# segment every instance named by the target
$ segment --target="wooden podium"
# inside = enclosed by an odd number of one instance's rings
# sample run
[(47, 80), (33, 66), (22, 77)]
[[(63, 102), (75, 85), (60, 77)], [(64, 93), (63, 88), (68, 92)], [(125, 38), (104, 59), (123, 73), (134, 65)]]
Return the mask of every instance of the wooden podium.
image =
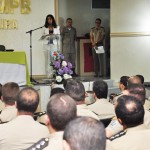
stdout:
[(94, 74), (94, 64), (93, 60), (92, 51), (90, 51), (90, 49), (92, 46), (89, 38), (85, 37), (77, 37), (77, 69), (78, 67), (77, 72), (80, 76), (93, 76)]

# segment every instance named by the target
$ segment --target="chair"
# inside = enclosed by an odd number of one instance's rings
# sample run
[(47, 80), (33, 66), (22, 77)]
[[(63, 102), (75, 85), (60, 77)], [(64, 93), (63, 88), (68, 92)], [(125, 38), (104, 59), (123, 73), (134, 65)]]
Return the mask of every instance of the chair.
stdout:
[(34, 113), (34, 117), (33, 115), (34, 120), (39, 122), (40, 124), (45, 125), (46, 125), (46, 122), (45, 118), (46, 112), (44, 111), (42, 112), (38, 112)]
[(6, 50), (4, 45), (0, 45), (0, 51), (5, 51)]
[(35, 121), (40, 117), (46, 114), (46, 112), (44, 111), (42, 112), (35, 112), (33, 117)]

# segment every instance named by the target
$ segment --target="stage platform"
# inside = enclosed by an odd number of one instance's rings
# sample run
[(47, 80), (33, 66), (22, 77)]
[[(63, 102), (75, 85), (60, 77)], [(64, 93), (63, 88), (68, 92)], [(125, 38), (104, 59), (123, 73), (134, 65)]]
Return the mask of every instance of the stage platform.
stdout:
[[(45, 111), (46, 110), (46, 106), (49, 100), (51, 89), (53, 79), (43, 78), (39, 78), (41, 79), (36, 79), (37, 83), (37, 84), (34, 85), (34, 88), (37, 89), (40, 95), (40, 100), (41, 98), (40, 104), (40, 108), (38, 108), (42, 111)], [(106, 77), (106, 78), (89, 77), (85, 76), (87, 77), (77, 77), (74, 79), (78, 79), (82, 81), (84, 85), (86, 91), (91, 91), (92, 89), (92, 87), (93, 81), (100, 80), (100, 79), (105, 81), (106, 83), (107, 81), (108, 87), (108, 97), (110, 93), (120, 93), (120, 91), (118, 87), (119, 86), (114, 86), (114, 80), (111, 79)], [(57, 85), (52, 85), (56, 87), (62, 87), (63, 89), (63, 85), (61, 84)]]

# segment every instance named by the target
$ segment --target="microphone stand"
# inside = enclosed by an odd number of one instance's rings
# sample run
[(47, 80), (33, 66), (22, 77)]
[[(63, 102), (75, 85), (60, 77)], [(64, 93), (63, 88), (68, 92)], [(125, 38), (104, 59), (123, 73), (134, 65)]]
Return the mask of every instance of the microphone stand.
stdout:
[(32, 32), (39, 29), (43, 28), (45, 26), (41, 26), (41, 27), (36, 28), (32, 30), (27, 31), (26, 34), (29, 33), (30, 35), (30, 82), (35, 83), (33, 84), (38, 84), (38, 82), (37, 81), (33, 79), (32, 74)]

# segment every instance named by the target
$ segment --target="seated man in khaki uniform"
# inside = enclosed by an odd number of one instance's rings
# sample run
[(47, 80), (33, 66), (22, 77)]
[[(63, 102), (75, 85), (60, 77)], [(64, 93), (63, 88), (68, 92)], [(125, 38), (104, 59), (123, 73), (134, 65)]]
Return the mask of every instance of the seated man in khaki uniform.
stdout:
[(102, 123), (92, 118), (88, 117), (79, 117), (75, 119), (68, 124), (65, 129), (63, 138), (64, 140), (63, 144), (64, 146), (64, 150), (105, 150), (106, 144), (106, 137), (104, 127)]
[[(56, 94), (51, 97), (49, 102), (47, 106), (47, 118), (46, 120), (48, 128), (49, 128), (50, 134), (48, 138), (49, 142), (47, 144), (46, 139), (43, 139), (39, 141), (29, 148), (27, 149), (31, 150), (39, 146), (39, 149), (50, 150), (63, 150), (63, 131), (68, 123), (73, 119), (76, 118), (76, 104), (72, 98), (66, 94), (60, 93), (61, 94)], [(44, 147), (41, 143), (44, 143), (45, 145)]]
[(123, 127), (124, 131), (125, 130), (127, 131), (112, 138), (111, 137), (112, 142), (111, 140), (112, 145), (115, 150), (141, 150), (141, 149), (145, 150), (149, 150), (149, 144), (150, 130), (146, 128), (147, 127), (143, 124), (144, 118), (144, 108), (142, 104), (136, 97), (124, 95), (119, 98), (115, 107), (115, 110), (117, 118), (119, 122)]
[(119, 84), (119, 88), (121, 92), (122, 93), (117, 94), (112, 100), (112, 103), (115, 104), (118, 98), (122, 95), (123, 95), (124, 89), (125, 91), (128, 84), (128, 82), (129, 76), (122, 76), (120, 79)]
[(137, 76), (131, 76), (130, 79), (129, 77), (127, 81), (126, 79), (126, 88), (123, 90), (122, 91), (118, 96), (114, 97), (113, 102), (114, 105), (116, 103), (118, 98), (123, 95), (126, 95), (126, 89), (128, 85), (133, 84), (142, 84), (141, 81), (141, 79)]
[[(149, 102), (150, 95), (150, 91), (149, 87), (145, 87), (146, 93), (146, 98)], [(142, 84), (144, 85), (144, 77), (145, 76), (141, 75), (137, 74), (139, 75), (135, 75), (140, 78)], [(149, 105), (149, 110), (150, 108), (150, 103)]]
[(19, 92), (19, 87), (17, 83), (11, 82), (9, 82), (5, 84), (2, 87), (2, 96), (1, 98), (3, 102), (5, 105), (5, 106), (0, 115), (0, 123), (3, 123), (8, 122), (15, 118), (17, 115), (16, 100), (17, 95)]
[(77, 107), (77, 116), (86, 116), (94, 118), (98, 120), (99, 120), (98, 116), (92, 112), (92, 111), (88, 109), (87, 105), (85, 103), (85, 96), (86, 94), (84, 86), (81, 81), (70, 79), (72, 80), (68, 80), (66, 85), (65, 88), (66, 94), (67, 94), (75, 100)]
[(111, 118), (115, 116), (114, 105), (113, 105), (109, 102), (108, 102), (107, 98), (108, 90), (108, 86), (106, 82), (101, 80), (97, 81), (96, 80), (93, 84), (93, 89), (95, 100), (96, 100), (95, 103), (94, 103), (90, 105), (88, 105), (88, 108), (96, 114), (98, 115), (99, 119), (102, 119)]
[[(149, 109), (148, 111), (145, 107), (145, 89), (144, 85), (140, 84), (130, 84), (127, 88), (126, 96), (127, 95), (133, 96), (138, 98), (137, 100), (141, 101), (144, 107), (145, 112), (144, 119), (144, 123), (148, 129), (149, 127), (150, 129), (150, 114)], [(116, 117), (114, 118), (113, 119), (106, 129), (106, 135), (108, 138), (115, 135), (116, 134), (122, 131), (123, 130), (123, 126), (119, 123)], [(119, 101), (119, 98), (118, 99)]]
[(48, 128), (45, 126), (35, 121), (34, 122), (33, 115), (37, 108), (39, 103), (39, 97), (38, 92), (34, 89), (30, 87), (29, 87), (22, 89), (18, 94), (16, 103), (18, 112), (17, 113), (17, 117), (11, 121), (7, 123), (3, 124), (0, 125), (0, 149), (3, 150), (23, 150), (27, 148), (43, 137), (47, 137), (49, 134)]

